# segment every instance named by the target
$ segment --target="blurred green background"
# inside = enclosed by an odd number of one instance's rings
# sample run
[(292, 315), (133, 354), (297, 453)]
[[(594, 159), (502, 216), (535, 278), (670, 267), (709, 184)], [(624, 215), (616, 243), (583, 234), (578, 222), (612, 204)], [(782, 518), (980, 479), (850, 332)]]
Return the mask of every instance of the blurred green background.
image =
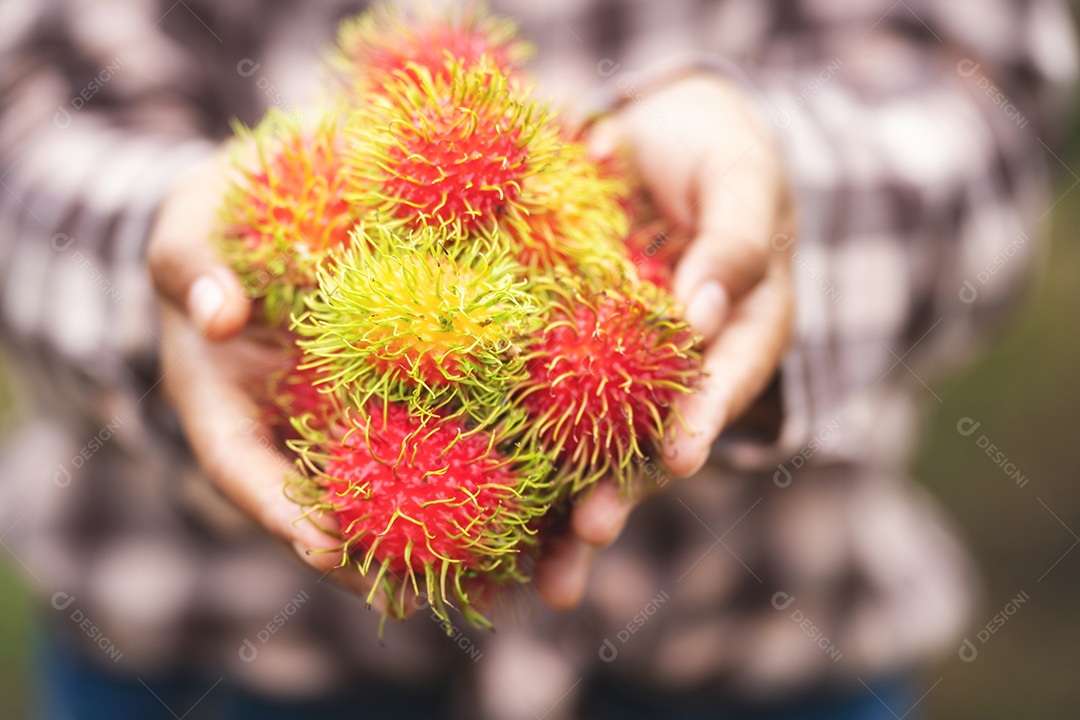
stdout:
[[(975, 365), (936, 391), (942, 400), (927, 430), (917, 473), (947, 507), (978, 559), (984, 582), (983, 604), (968, 635), (979, 650), (976, 660), (962, 663), (958, 652), (927, 674), (928, 683), (943, 679), (924, 701), (930, 719), (1080, 718), (1080, 644), (1080, 542), (1073, 534), (1080, 535), (1080, 376), (1080, 239), (1075, 231), (1080, 222), (1080, 126), (1075, 125), (1070, 146), (1055, 168), (1059, 173), (1054, 199), (1059, 201), (1045, 221), (1053, 225), (1045, 276), (1003, 335)], [(1022, 591), (1031, 598), (983, 645), (973, 636)], [(976, 444), (982, 434), (997, 446), (1029, 481), (1021, 488)], [(971, 437), (960, 436), (955, 424), (965, 416), (983, 423)]]
[[(975, 718), (982, 720), (1080, 718), (1080, 620), (1080, 547), (1070, 549), (1076, 540), (1051, 513), (1080, 535), (1080, 472), (1080, 375), (1080, 242), (1073, 230), (1080, 225), (1080, 187), (1075, 176), (1061, 168), (1052, 217), (1052, 238), (1045, 277), (994, 346), (974, 365), (947, 383), (931, 383), (943, 404), (934, 403), (916, 472), (949, 509), (980, 563), (985, 583), (982, 607), (975, 616), (969, 638), (1023, 590), (1030, 598), (986, 644), (976, 642), (979, 652), (975, 662), (963, 663), (956, 652), (926, 672), (926, 688), (939, 681), (909, 717), (925, 712), (930, 719)], [(33, 640), (33, 611), (8, 558), (0, 558), (0, 719), (26, 718), (32, 675), (28, 662)], [(1029, 480), (1022, 489), (975, 444), (984, 433)], [(1080, 125), (1064, 162), (1080, 176)], [(955, 425), (960, 417), (972, 417), (983, 424), (971, 437), (959, 436)], [(1038, 579), (1064, 554), (1052, 571)], [(893, 708), (901, 716), (908, 708)]]

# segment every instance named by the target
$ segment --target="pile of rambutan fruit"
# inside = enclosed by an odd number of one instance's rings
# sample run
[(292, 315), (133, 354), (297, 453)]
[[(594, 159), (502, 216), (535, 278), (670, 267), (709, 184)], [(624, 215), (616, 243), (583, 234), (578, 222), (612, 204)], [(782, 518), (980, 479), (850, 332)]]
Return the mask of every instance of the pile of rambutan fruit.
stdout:
[(549, 524), (605, 477), (627, 493), (648, 488), (660, 444), (678, 418), (671, 401), (692, 390), (701, 373), (697, 340), (667, 290), (671, 257), (657, 212), (621, 156), (591, 158), (581, 128), (569, 125), (533, 96), (524, 64), (531, 49), (515, 38), (514, 25), (473, 6), (451, 10), (408, 14), (382, 7), (343, 22), (329, 68), (332, 87), (318, 118), (270, 111), (255, 129), (237, 128), (232, 144), (230, 188), (223, 201), (217, 245), (260, 307), (257, 317), (292, 357), (288, 367), (259, 390), (271, 424), (301, 470), (284, 484), (287, 495), (308, 509), (305, 518), (341, 538), (342, 564), (372, 577), (372, 595), (384, 591), (389, 617), (405, 617), (407, 605), (422, 597), (445, 623), (454, 607), (476, 626), (489, 625), (483, 613), (504, 589), (527, 582)]

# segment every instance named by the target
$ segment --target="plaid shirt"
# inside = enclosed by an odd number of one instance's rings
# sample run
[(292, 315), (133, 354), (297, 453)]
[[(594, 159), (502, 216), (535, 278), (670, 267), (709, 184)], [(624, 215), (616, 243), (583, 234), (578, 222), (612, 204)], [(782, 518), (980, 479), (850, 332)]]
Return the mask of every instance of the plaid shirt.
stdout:
[(1076, 63), (1070, 20), (1060, 0), (986, 0), (982, 2), (759, 0), (511, 0), (495, 4), (537, 42), (540, 89), (580, 107), (613, 99), (648, 104), (647, 89), (665, 68), (701, 63), (738, 76), (758, 99), (789, 168), (801, 212), (795, 275), (798, 311), (794, 339), (769, 398), (784, 410), (778, 434), (725, 433), (699, 476), (673, 484), (637, 510), (620, 542), (599, 556), (582, 609), (552, 614), (527, 597), (500, 619), (498, 636), (457, 629), (449, 639), (424, 615), (388, 628), (380, 648), (373, 613), (297, 564), (215, 494), (193, 465), (170, 410), (159, 399), (154, 302), (142, 255), (155, 208), (174, 180), (227, 136), (230, 117), (252, 124), (271, 105), (302, 113), (315, 102), (321, 49), (355, 3), (209, 0), (7, 3), (0, 41), (0, 313), (23, 420), (9, 435), (0, 476), (0, 540), (89, 658), (139, 675), (195, 658), (206, 673), (283, 695), (315, 694), (352, 679), (431, 682), (451, 676), (474, 680), (485, 715), (501, 719), (568, 714), (584, 677), (608, 676), (659, 689), (773, 694), (822, 682), (848, 682), (909, 666), (955, 644), (972, 602), (970, 566), (933, 502), (906, 477), (921, 404), (935, 403), (934, 377), (963, 356), (1005, 310), (1028, 279), (1045, 225), (1048, 176)]

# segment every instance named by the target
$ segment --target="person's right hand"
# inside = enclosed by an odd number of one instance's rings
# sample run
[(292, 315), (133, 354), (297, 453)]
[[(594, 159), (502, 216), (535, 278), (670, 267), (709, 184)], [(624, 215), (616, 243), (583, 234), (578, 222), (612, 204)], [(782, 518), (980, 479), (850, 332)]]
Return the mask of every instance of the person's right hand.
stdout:
[[(239, 278), (221, 263), (210, 241), (220, 201), (226, 186), (227, 161), (222, 154), (209, 159), (180, 180), (163, 203), (151, 233), (148, 250), (149, 269), (161, 302), (161, 384), (178, 414), (193, 453), (204, 473), (229, 500), (269, 533), (289, 545), (306, 562), (325, 574), (341, 564), (341, 540), (302, 518), (304, 510), (286, 497), (284, 489), (287, 473), (296, 472), (284, 454), (276, 448), (273, 435), (261, 419), (258, 404), (251, 394), (284, 360), (282, 348), (258, 341), (245, 331), (252, 310)], [(330, 573), (336, 581), (366, 597), (371, 586), (354, 567), (347, 566)], [(331, 518), (325, 515), (318, 521), (334, 532)], [(376, 605), (386, 600), (376, 596)]]

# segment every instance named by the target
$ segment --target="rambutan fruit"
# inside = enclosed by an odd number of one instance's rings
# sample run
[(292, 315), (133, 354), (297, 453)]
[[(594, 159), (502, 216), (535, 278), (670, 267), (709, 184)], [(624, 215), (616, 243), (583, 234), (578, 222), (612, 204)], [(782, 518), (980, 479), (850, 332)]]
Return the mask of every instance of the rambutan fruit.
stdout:
[(683, 228), (675, 227), (663, 217), (647, 188), (635, 171), (623, 175), (627, 180), (629, 191), (623, 203), (630, 221), (630, 230), (623, 240), (640, 278), (651, 282), (666, 290), (671, 290), (676, 265), (687, 243), (687, 231)]
[(310, 129), (302, 128), (298, 120), (272, 109), (252, 132), (238, 126), (232, 145), (233, 172), (221, 212), (221, 229), (217, 244), (224, 258), (230, 262), (253, 298), (263, 298), (267, 318), (272, 325), (281, 325), (302, 306), (303, 297), (317, 285), (317, 268), (330, 251), (349, 242), (349, 232), (362, 210), (346, 201), (343, 167), (343, 133), (334, 113), (328, 113)]
[(353, 140), (348, 162), (352, 196), (359, 204), (376, 208), (380, 222), (417, 227), (439, 227), (455, 240), (499, 234), (510, 244), (524, 265), (535, 268), (570, 267), (590, 276), (595, 270), (625, 272), (627, 253), (620, 241), (628, 232), (628, 220), (619, 200), (627, 188), (614, 176), (602, 176), (581, 140), (551, 119), (545, 109), (508, 85), (506, 77), (490, 65), (481, 64), (469, 70), (450, 63), (451, 76), (446, 80), (416, 68), (417, 82), (402, 82), (386, 88), (386, 94), (355, 111), (348, 124)]
[(365, 576), (374, 569), (375, 577), (369, 602), (380, 589), (390, 599), (389, 616), (403, 617), (407, 589), (426, 597), (434, 612), (446, 622), (448, 605), (458, 608), (476, 626), (488, 624), (475, 606), (475, 591), (494, 585), (525, 581), (521, 552), (535, 542), (531, 521), (546, 511), (551, 495), (546, 462), (540, 454), (517, 441), (519, 430), (506, 423), (470, 428), (463, 415), (421, 416), (396, 403), (373, 403), (359, 411), (350, 411), (339, 426), (326, 432), (299, 425), (305, 441), (292, 444), (308, 471), (308, 480), (297, 499), (331, 515), (340, 526), (344, 552), (342, 563), (354, 563)]
[(674, 265), (671, 236), (666, 230), (668, 224), (658, 218), (648, 222), (636, 224), (624, 238), (631, 262), (637, 270), (638, 277), (665, 290), (671, 290), (674, 273)]
[(649, 282), (625, 283), (617, 289), (593, 290), (569, 277), (558, 277), (551, 283), (552, 309), (548, 323), (525, 354), (531, 377), (518, 388), (516, 399), (530, 415), (525, 437), (555, 458), (556, 484), (576, 494), (606, 475), (612, 477), (623, 491), (630, 492), (644, 459), (653, 455), (664, 439), (667, 423), (678, 418), (672, 403), (679, 394), (691, 392), (700, 376), (701, 359), (691, 327), (676, 316), (671, 297)]
[(627, 147), (618, 144), (610, 151), (593, 159), (602, 181), (619, 183), (617, 195), (612, 193), (626, 217), (628, 229), (620, 234), (620, 240), (638, 277), (667, 290), (671, 289), (675, 264), (685, 244), (684, 233), (675, 229), (663, 218), (641, 176), (635, 167)]
[(301, 352), (294, 347), (287, 365), (268, 379), (263, 397), (265, 401), (264, 416), (267, 422), (276, 432), (281, 442), (299, 437), (294, 427), (293, 420), (302, 421), (313, 429), (324, 430), (342, 408), (339, 390), (324, 382), (319, 369), (306, 366)]
[(462, 406), (471, 417), (481, 420), (504, 410), (507, 388), (527, 376), (520, 349), (522, 339), (539, 324), (539, 306), (520, 278), (522, 271), (507, 251), (477, 243), (445, 249), (436, 230), (423, 230), (416, 233), (395, 233), (380, 225), (357, 226), (351, 247), (320, 271), (320, 289), (309, 298), (307, 311), (295, 323), (300, 345), (311, 359), (307, 366), (319, 369), (328, 384), (348, 390), (357, 406), (364, 406), (370, 398), (406, 402), (412, 411), (423, 413), (450, 403)]
[(503, 217), (519, 204), (524, 186), (553, 159), (559, 146), (558, 136), (546, 121), (547, 109), (510, 87), (506, 76), (490, 63), (483, 62), (469, 69), (451, 62), (447, 76), (431, 74), (426, 68), (414, 67), (415, 82), (398, 73), (399, 82), (390, 84), (351, 114), (349, 121), (350, 150), (347, 160), (350, 198), (362, 206), (374, 208), (381, 223), (412, 228), (438, 227), (452, 239), (495, 235)]
[(397, 81), (400, 73), (419, 85), (421, 69), (440, 83), (450, 82), (454, 64), (467, 71), (486, 62), (505, 75), (512, 76), (521, 71), (523, 63), (532, 55), (532, 46), (516, 39), (516, 26), (512, 21), (488, 15), (481, 3), (465, 3), (437, 9), (429, 7), (408, 12), (394, 6), (381, 5), (342, 23), (339, 29), (337, 49), (333, 57), (334, 64), (359, 96)]
[(625, 184), (616, 177), (601, 175), (599, 167), (589, 156), (585, 143), (566, 137), (541, 172), (534, 173), (525, 181), (517, 205), (508, 211), (505, 225), (512, 242), (518, 247), (519, 261), (530, 267), (544, 269), (564, 267), (592, 277), (597, 272), (621, 274), (626, 269), (627, 251), (620, 241), (629, 231), (627, 215), (619, 200), (627, 191)]

